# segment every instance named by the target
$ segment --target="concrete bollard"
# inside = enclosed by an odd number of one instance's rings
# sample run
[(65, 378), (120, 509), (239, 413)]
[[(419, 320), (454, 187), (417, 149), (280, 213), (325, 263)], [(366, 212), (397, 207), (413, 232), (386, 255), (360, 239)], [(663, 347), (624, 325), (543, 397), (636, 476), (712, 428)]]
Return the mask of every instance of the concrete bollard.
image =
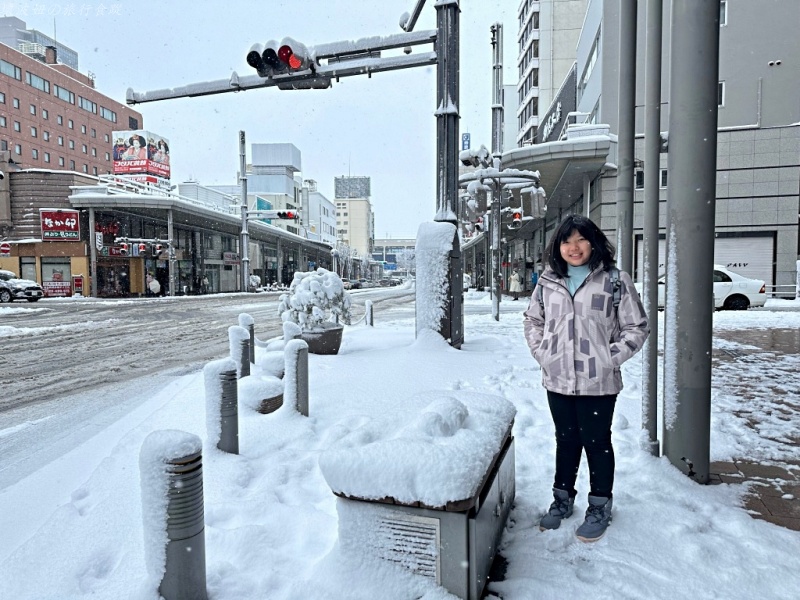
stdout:
[(249, 362), (255, 364), (255, 343), (254, 320), (248, 313), (241, 313), (238, 318), (239, 324), (242, 327), (248, 330), (250, 342), (249, 351)]
[(239, 454), (238, 433), (238, 393), (236, 363), (230, 357), (208, 363), (204, 368), (204, 378), (208, 436), (208, 442), (216, 444), (217, 448), (225, 452)]
[(284, 394), (286, 401), (304, 416), (309, 416), (308, 358), (308, 344), (302, 340), (292, 340), (287, 342), (284, 352), (285, 362), (284, 383), (285, 389)]
[(367, 326), (374, 326), (373, 315), (373, 304), (371, 300), (365, 300), (365, 322)]
[(207, 600), (204, 525), (202, 460), (202, 442), (199, 437), (182, 431), (160, 430), (147, 435), (140, 453), (140, 469), (145, 547), (149, 575), (154, 579), (160, 577), (158, 591), (165, 600)]
[(229, 331), (230, 356), (237, 364), (237, 374), (239, 378), (245, 377), (250, 375), (250, 335), (246, 328), (239, 326), (230, 326)]

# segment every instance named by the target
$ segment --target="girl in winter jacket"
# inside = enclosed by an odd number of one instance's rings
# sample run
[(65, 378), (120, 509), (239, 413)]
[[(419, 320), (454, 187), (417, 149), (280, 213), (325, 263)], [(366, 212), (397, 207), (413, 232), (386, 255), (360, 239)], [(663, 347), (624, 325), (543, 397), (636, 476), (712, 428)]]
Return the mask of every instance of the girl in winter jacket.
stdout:
[(525, 337), (533, 356), (540, 365), (556, 433), (556, 467), (553, 489), (554, 501), (540, 522), (540, 530), (557, 529), (562, 520), (571, 516), (576, 494), (575, 485), (582, 452), (586, 451), (590, 474), (590, 489), (585, 520), (575, 533), (583, 541), (594, 541), (601, 538), (611, 520), (612, 494), (615, 464), (611, 436), (611, 425), (617, 394), (622, 390), (621, 365), (641, 349), (649, 333), (648, 319), (629, 275), (614, 267), (614, 248), (605, 235), (589, 218), (570, 214), (551, 237), (546, 253), (547, 268), (540, 277), (524, 316)]

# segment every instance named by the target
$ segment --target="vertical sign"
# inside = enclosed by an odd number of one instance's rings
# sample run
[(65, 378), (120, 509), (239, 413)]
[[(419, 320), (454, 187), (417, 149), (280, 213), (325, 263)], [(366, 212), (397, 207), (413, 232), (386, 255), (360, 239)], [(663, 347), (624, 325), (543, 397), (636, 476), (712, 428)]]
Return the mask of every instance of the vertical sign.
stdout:
[(470, 140), (471, 136), (470, 133), (463, 133), (461, 137), (461, 150), (466, 150), (470, 149)]

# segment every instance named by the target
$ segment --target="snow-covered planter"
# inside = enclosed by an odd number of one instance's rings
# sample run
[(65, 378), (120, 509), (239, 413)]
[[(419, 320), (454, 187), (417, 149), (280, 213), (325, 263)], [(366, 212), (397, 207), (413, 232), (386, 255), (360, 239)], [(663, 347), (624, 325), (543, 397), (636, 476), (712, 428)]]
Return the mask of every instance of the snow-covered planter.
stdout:
[(319, 354), (337, 354), (341, 342), (342, 324), (349, 324), (351, 300), (338, 275), (320, 267), (316, 271), (304, 272), (296, 272), (288, 292), (280, 296), (279, 311), (282, 321), (295, 323), (301, 327), (301, 336), (309, 345), (309, 352)]

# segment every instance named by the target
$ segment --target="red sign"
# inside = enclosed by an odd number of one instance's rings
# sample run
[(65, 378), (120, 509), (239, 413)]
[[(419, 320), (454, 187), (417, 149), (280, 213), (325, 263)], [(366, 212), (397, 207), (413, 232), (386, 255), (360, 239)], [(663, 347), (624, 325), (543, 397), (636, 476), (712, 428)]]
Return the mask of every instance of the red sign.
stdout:
[(41, 283), (46, 297), (66, 297), (71, 295), (71, 286), (69, 282), (59, 281), (45, 281)]
[(73, 285), (73, 292), (76, 294), (82, 295), (83, 291), (84, 284), (84, 280), (83, 276), (79, 275), (72, 277)]
[(47, 241), (80, 240), (79, 212), (75, 210), (49, 209), (40, 209), (40, 216), (42, 236), (42, 240)]
[(11, 246), (10, 244), (6, 242), (2, 242), (1, 244), (0, 242), (0, 255), (5, 256), (10, 256)]
[(169, 179), (170, 175), (170, 162), (169, 143), (167, 139), (160, 136), (144, 130), (135, 130), (133, 131), (114, 131), (113, 158), (113, 166), (114, 174), (148, 174)]

